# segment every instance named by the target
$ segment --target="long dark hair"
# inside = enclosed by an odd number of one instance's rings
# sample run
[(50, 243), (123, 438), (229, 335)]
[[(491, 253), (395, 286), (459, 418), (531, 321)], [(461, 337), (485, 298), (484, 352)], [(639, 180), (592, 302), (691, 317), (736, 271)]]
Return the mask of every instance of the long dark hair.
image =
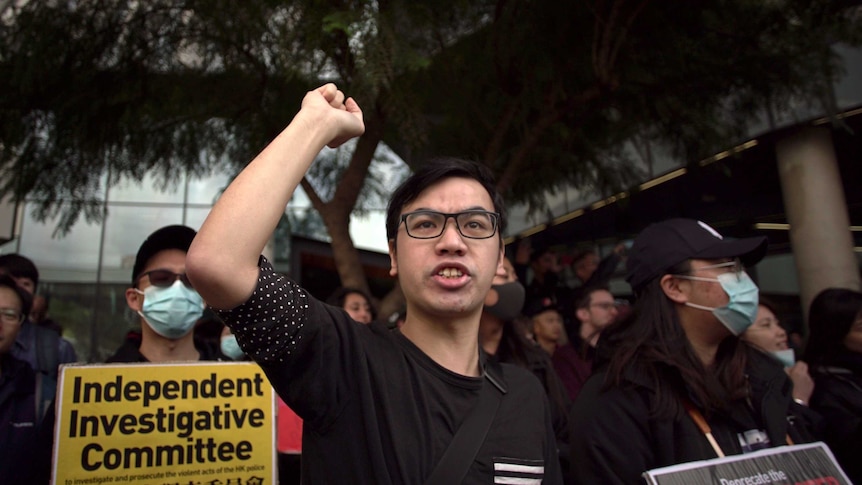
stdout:
[[(523, 367), (528, 368), (537, 355), (544, 352), (536, 343), (528, 339), (526, 335), (521, 330), (522, 322), (514, 321), (504, 321), (500, 342), (496, 354), (497, 358), (502, 362), (512, 363)], [(526, 317), (518, 317), (518, 319), (522, 319)]]
[(372, 320), (375, 320), (377, 316), (376, 310), (373, 302), (370, 296), (364, 291), (358, 288), (350, 287), (339, 287), (327, 298), (326, 303), (340, 308), (343, 308), (348, 295), (353, 294), (357, 294), (364, 298), (370, 309)]
[[(746, 345), (737, 338), (726, 338), (719, 346), (715, 359), (714, 369), (708, 370), (702, 363), (689, 342), (682, 326), (674, 303), (664, 294), (658, 277), (644, 286), (638, 293), (633, 312), (628, 318), (606, 330), (602, 337), (603, 354), (609, 357), (605, 387), (616, 386), (622, 383), (629, 367), (644, 374), (657, 395), (651, 411), (655, 416), (665, 418), (679, 416), (682, 411), (681, 399), (689, 393), (700, 403), (706, 415), (727, 408), (732, 401), (745, 397), (747, 392), (745, 370), (747, 359)], [(686, 261), (668, 269), (666, 274), (687, 274), (690, 270), (690, 263)]]
[(841, 355), (845, 349), (843, 342), (853, 323), (862, 311), (862, 293), (853, 290), (840, 288), (829, 288), (822, 291), (812, 300), (809, 310), (808, 322), (810, 330), (809, 340), (804, 359), (811, 365), (831, 364), (832, 359)]
[[(500, 362), (513, 364), (531, 371), (541, 382), (546, 392), (549, 402), (554, 409), (558, 410), (563, 414), (567, 413), (570, 401), (564, 387), (555, 371), (549, 355), (534, 342), (528, 339), (522, 330), (522, 323), (517, 320), (503, 322), (503, 329), (501, 339), (495, 356)], [(545, 365), (536, 365), (541, 362)]]

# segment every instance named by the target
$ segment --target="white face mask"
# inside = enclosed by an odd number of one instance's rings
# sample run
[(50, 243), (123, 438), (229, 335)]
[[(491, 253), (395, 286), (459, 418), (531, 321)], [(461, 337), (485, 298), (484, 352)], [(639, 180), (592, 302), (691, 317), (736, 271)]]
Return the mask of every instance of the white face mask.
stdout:
[(220, 343), (221, 353), (232, 360), (240, 360), (245, 355), (243, 351), (239, 346), (235, 335), (232, 334), (221, 338)]
[(795, 363), (795, 354), (793, 349), (785, 349), (781, 350), (768, 352), (769, 355), (779, 362), (785, 367), (792, 367)]
[(739, 336), (754, 323), (757, 313), (759, 292), (757, 287), (748, 275), (744, 271), (719, 274), (718, 278), (710, 278), (685, 275), (675, 275), (679, 278), (700, 281), (719, 282), (729, 299), (728, 303), (721, 307), (711, 307), (685, 302), (686, 306), (712, 312), (721, 323), (735, 336)]
[(185, 286), (181, 281), (177, 280), (168, 288), (149, 286), (143, 291), (135, 290), (145, 296), (142, 310), (138, 312), (154, 332), (166, 338), (173, 339), (178, 339), (186, 335), (193, 329), (194, 325), (203, 313), (204, 305), (202, 298), (196, 291)]

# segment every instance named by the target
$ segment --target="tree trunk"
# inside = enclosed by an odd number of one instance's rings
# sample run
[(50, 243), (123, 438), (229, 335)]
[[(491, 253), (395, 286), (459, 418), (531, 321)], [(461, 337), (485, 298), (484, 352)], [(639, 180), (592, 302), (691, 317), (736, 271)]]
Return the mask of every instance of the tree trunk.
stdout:
[(362, 187), (377, 147), (382, 138), (382, 122), (380, 116), (368, 116), (365, 121), (366, 125), (366, 132), (358, 141), (350, 163), (341, 178), (333, 198), (328, 202), (322, 201), (306, 182), (303, 185), (313, 205), (323, 220), (331, 239), (333, 257), (342, 285), (357, 288), (370, 294), (366, 276), (362, 269), (359, 252), (355, 247), (349, 233), (350, 216)]

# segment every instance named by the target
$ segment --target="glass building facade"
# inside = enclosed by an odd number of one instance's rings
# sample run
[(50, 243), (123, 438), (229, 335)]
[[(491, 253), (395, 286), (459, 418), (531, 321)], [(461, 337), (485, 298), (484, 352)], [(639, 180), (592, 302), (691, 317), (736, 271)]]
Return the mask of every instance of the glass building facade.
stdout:
[(124, 181), (104, 191), (102, 201), (106, 216), (104, 221), (95, 223), (79, 220), (67, 234), (57, 234), (58, 218), (40, 222), (33, 218), (33, 201), (18, 208), (18, 222), (14, 231), (15, 237), (0, 248), (3, 254), (18, 253), (31, 259), (39, 269), (40, 279), (37, 291), (49, 300), (48, 316), (63, 326), (63, 336), (72, 342), (81, 361), (101, 362), (115, 351), (128, 331), (133, 328), (138, 320), (126, 306), (125, 291), (130, 287), (132, 269), (138, 248), (145, 238), (156, 229), (171, 224), (184, 224), (196, 229), (203, 223), (214, 201), (229, 181), (229, 176), (214, 175), (205, 179), (183, 178), (179, 184), (163, 187), (147, 176), (142, 183)]

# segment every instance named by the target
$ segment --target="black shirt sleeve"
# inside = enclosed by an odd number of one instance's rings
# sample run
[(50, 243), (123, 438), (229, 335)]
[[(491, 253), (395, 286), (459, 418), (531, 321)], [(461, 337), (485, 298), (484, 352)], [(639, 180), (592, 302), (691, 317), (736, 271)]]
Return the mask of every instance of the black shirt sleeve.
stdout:
[(362, 351), (357, 334), (366, 327), (350, 319), (343, 310), (325, 304), (315, 299), (289, 278), (275, 272), (271, 264), (262, 255), (259, 261), (260, 272), (256, 289), (246, 302), (231, 310), (216, 310), (235, 335), (242, 350), (262, 367), (279, 396), (312, 428), (322, 428), (332, 422), (353, 394), (352, 367), (349, 362), (358, 362), (357, 353)]

